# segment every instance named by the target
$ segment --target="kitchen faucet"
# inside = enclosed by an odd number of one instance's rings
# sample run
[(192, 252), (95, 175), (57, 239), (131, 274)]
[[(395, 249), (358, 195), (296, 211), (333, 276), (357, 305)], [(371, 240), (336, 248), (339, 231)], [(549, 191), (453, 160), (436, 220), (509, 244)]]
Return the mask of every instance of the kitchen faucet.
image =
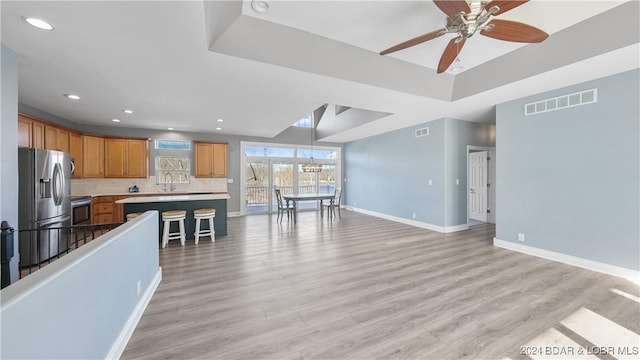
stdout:
[(173, 182), (173, 178), (171, 173), (166, 173), (165, 176), (164, 186), (164, 190), (166, 193), (167, 177), (169, 178), (170, 187), (169, 191), (172, 192), (175, 190), (175, 186)]
[(175, 189), (175, 186), (173, 182), (173, 177), (174, 176), (170, 175), (170, 190), (172, 193)]

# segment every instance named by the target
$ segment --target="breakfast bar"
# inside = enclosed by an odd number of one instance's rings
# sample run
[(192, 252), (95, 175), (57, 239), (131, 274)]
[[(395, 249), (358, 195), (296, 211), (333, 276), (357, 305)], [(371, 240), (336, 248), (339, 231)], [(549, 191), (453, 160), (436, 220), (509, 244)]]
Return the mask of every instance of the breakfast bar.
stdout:
[[(150, 210), (158, 210), (161, 214), (163, 211), (176, 210), (186, 210), (185, 230), (187, 239), (193, 239), (195, 230), (195, 220), (193, 214), (193, 210), (204, 208), (214, 208), (217, 212), (214, 220), (216, 237), (227, 235), (227, 199), (231, 199), (228, 193), (212, 193), (210, 194), (178, 195), (148, 196), (142, 197), (132, 197), (119, 200), (115, 203), (123, 204), (124, 216), (125, 220), (128, 213), (143, 212)], [(159, 234), (162, 234), (162, 223), (160, 214), (159, 219)]]

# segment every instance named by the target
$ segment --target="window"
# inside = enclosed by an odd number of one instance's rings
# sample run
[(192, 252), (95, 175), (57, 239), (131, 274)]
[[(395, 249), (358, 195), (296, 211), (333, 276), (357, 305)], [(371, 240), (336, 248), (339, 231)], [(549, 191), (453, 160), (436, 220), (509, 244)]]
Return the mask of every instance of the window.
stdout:
[[(244, 200), (241, 205), (241, 212), (246, 213), (272, 212), (276, 210), (273, 187), (277, 186), (283, 194), (316, 193), (333, 193), (340, 184), (341, 163), (340, 159), (341, 149), (334, 147), (315, 147), (311, 148), (303, 145), (277, 144), (241, 142), (241, 165), (244, 169), (241, 181), (241, 196)], [(315, 162), (322, 165), (322, 171), (317, 173), (306, 173), (301, 170), (301, 166), (308, 162), (312, 154)], [(317, 209), (318, 201), (298, 202), (299, 209)]]
[(155, 149), (170, 150), (191, 150), (191, 141), (187, 140), (163, 140), (159, 139), (155, 141)]
[(312, 113), (308, 113), (292, 125), (292, 126), (297, 127), (308, 128), (312, 128), (313, 120), (312, 122), (313, 118)]
[(337, 154), (335, 150), (309, 149), (298, 149), (297, 156), (299, 158), (303, 158), (308, 159), (312, 157), (317, 160), (318, 159), (336, 159)]
[(190, 183), (190, 162), (188, 157), (173, 157), (159, 156), (155, 158), (156, 168), (156, 184), (167, 184)]
[(293, 148), (272, 147), (254, 146), (245, 146), (245, 156), (254, 157), (280, 157), (291, 158), (295, 156), (295, 149)]

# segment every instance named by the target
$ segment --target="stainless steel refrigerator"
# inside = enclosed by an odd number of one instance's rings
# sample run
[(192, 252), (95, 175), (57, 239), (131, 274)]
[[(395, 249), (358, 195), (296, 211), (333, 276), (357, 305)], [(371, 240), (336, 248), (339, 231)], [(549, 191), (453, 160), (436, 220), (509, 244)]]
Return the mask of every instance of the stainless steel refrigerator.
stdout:
[[(40, 149), (20, 148), (18, 152), (19, 170), (19, 230), (34, 230), (20, 232), (20, 266), (35, 265), (68, 250), (71, 222), (70, 181), (72, 170), (72, 166), (70, 154), (64, 152)], [(58, 230), (50, 229), (62, 227), (67, 229)]]

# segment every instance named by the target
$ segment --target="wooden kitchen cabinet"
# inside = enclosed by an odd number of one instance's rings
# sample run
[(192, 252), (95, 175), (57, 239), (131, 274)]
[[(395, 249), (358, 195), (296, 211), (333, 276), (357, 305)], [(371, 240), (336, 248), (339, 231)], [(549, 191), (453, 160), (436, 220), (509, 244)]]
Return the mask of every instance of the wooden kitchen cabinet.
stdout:
[(195, 154), (194, 158), (195, 162), (195, 169), (194, 173), (196, 177), (223, 178), (227, 178), (227, 143), (221, 143), (194, 142), (195, 150)]
[(18, 114), (18, 147), (24, 147), (44, 149), (45, 147), (45, 125), (36, 118), (23, 114)]
[(27, 148), (31, 147), (32, 141), (32, 120), (22, 115), (18, 115), (18, 147), (23, 147)]
[(61, 128), (49, 125), (44, 125), (44, 145), (45, 149), (62, 151), (65, 152), (69, 152), (69, 131)]
[(45, 147), (45, 138), (44, 140), (45, 132), (45, 127), (43, 123), (37, 121), (33, 121), (32, 124), (32, 139), (31, 147), (33, 148), (44, 149)]
[(104, 137), (89, 135), (82, 135), (82, 146), (83, 150), (82, 169), (82, 178), (100, 178), (104, 177)]
[(148, 173), (148, 139), (110, 138), (105, 138), (105, 177), (118, 178), (146, 178)]
[(66, 152), (70, 152), (70, 136), (71, 130), (65, 127), (59, 126), (29, 115), (18, 113), (18, 147), (28, 147), (32, 148), (56, 150)]
[(125, 222), (124, 221), (123, 205), (114, 203), (118, 200), (129, 197), (130, 196), (95, 196), (92, 200), (92, 224), (117, 223)]
[(75, 170), (73, 178), (81, 178), (83, 174), (83, 157), (82, 138), (81, 134), (73, 132), (69, 132), (69, 151), (73, 160), (74, 160)]

